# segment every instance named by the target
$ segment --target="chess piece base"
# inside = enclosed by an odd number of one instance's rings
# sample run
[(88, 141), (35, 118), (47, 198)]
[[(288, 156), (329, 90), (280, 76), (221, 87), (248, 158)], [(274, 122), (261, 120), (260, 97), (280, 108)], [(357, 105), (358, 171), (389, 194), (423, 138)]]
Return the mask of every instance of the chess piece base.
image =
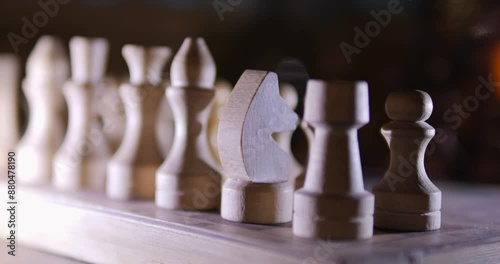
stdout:
[(155, 173), (159, 166), (157, 165), (130, 166), (129, 164), (124, 164), (113, 162), (109, 162), (107, 172), (106, 192), (108, 196), (113, 199), (120, 200), (140, 199), (149, 200), (154, 199), (155, 191)]
[(224, 183), (222, 191), (221, 215), (224, 219), (235, 222), (242, 222), (260, 224), (273, 224), (286, 223), (292, 221), (293, 199), (293, 187), (289, 182), (271, 183), (257, 183), (230, 178)]
[(90, 160), (73, 161), (73, 165), (71, 158), (67, 159), (59, 157), (55, 159), (53, 177), (53, 185), (60, 190), (75, 191), (83, 188), (86, 189), (99, 192), (104, 192), (105, 190), (106, 174), (105, 176), (106, 168), (106, 159), (104, 158), (98, 160), (94, 159)]
[(364, 191), (356, 194), (344, 196), (342, 195), (320, 195), (301, 189), (295, 193), (294, 200), (293, 233), (297, 236), (308, 238), (315, 238), (319, 237), (323, 238), (343, 240), (356, 239), (367, 239), (373, 236), (373, 219), (374, 197), (371, 193)]
[(441, 215), (440, 211), (431, 212), (425, 213), (405, 213), (384, 211), (379, 209), (375, 209), (375, 227), (385, 229), (404, 231), (427, 231), (436, 230), (440, 228), (441, 224)]

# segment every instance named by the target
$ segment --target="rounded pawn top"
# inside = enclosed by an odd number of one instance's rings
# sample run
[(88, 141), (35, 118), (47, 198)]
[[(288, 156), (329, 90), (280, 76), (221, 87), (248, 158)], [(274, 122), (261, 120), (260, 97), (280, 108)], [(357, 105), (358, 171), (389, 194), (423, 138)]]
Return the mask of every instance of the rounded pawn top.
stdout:
[(425, 121), (431, 116), (433, 109), (433, 103), (431, 98), (428, 93), (420, 90), (409, 90), (407, 91), (399, 91), (391, 93), (387, 98), (385, 105), (385, 109), (387, 114), (390, 119), (397, 121), (408, 121), (412, 122), (421, 121)]

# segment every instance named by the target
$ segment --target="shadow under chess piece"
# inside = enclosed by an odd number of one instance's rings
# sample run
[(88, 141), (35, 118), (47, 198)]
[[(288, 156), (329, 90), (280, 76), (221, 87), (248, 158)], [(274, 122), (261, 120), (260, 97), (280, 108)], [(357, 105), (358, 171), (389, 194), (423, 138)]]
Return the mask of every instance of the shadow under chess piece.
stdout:
[(291, 156), (279, 147), (272, 137), (272, 133), (294, 130), (298, 122), (298, 117), (288, 106), (279, 93), (278, 79), (275, 73), (262, 71), (246, 70), (239, 79), (230, 97), (228, 104), (220, 116), (218, 140), (219, 153), (224, 171), (229, 178), (223, 185), (221, 208), (221, 214), (224, 219), (237, 222), (244, 222), (262, 224), (274, 224), (290, 222), (292, 218), (293, 188), (288, 179), (291, 162)]
[(393, 121), (386, 124), (382, 127), (381, 131), (389, 146), (391, 153), (390, 167), (382, 180), (375, 185), (372, 190), (375, 196), (375, 226), (379, 228), (406, 231), (426, 231), (439, 229), (441, 224), (441, 191), (431, 182), (426, 173), (424, 164), (425, 150), (435, 133), (435, 129), (425, 122), (431, 115), (433, 108), (432, 100), (426, 92), (418, 91), (400, 91), (390, 94), (386, 101), (385, 109), (387, 114)]
[(369, 122), (369, 111), (368, 86), (366, 82), (327, 82), (319, 80), (309, 80), (306, 92), (304, 116), (304, 121), (313, 128), (312, 142), (304, 187), (295, 192), (294, 201), (293, 232), (296, 236), (309, 238), (354, 239), (366, 239), (371, 237), (373, 233), (373, 221), (374, 199), (373, 195), (364, 189), (363, 179), (357, 134), (357, 130)]

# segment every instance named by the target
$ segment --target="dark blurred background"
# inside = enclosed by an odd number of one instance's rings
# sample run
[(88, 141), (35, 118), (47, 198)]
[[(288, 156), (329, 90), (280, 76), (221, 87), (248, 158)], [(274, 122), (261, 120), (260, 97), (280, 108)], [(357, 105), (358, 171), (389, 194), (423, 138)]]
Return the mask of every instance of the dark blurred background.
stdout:
[[(17, 46), (17, 53), (25, 61), (38, 37), (45, 34), (58, 35), (66, 41), (74, 35), (109, 38), (111, 45), (109, 72), (113, 74), (127, 74), (127, 68), (121, 56), (121, 46), (127, 43), (146, 45), (168, 45), (176, 52), (185, 36), (201, 36), (205, 38), (217, 63), (218, 75), (234, 84), (245, 69), (257, 69), (277, 71), (281, 79), (293, 82), (302, 94), (306, 78), (366, 80), (370, 85), (371, 122), (359, 131), (363, 165), (369, 170), (384, 171), (388, 164), (389, 151), (379, 131), (381, 126), (389, 121), (384, 111), (384, 100), (391, 91), (401, 89), (420, 89), (428, 92), (434, 100), (434, 112), (429, 122), (442, 135), (429, 146), (426, 162), (427, 171), (431, 178), (445, 178), (464, 181), (487, 182), (500, 182), (500, 86), (488, 84), (488, 80), (500, 80), (500, 43), (498, 37), (500, 2), (491, 0), (437, 0), (433, 1), (399, 0), (360, 0), (356, 1), (284, 0), (269, 1), (259, 0), (136, 0), (44, 0), (36, 1), (18, 0), (0, 2), (0, 35), (4, 36), (0, 44), (0, 52), (16, 52), (9, 38), (13, 33), (22, 36), (23, 16), (31, 22), (36, 13), (43, 10), (39, 3), (56, 2), (59, 7), (35, 35)], [(304, 144), (294, 142), (300, 159)], [(346, 56), (342, 47), (352, 53)]]

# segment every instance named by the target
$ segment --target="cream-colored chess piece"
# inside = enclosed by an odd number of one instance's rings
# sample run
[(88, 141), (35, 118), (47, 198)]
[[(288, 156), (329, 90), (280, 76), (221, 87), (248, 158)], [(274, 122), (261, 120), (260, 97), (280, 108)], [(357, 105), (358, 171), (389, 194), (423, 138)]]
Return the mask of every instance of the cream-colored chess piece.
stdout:
[[(303, 166), (296, 160), (291, 147), (292, 137), (295, 131), (287, 131), (279, 133), (273, 135), (279, 146), (290, 155), (291, 159), (291, 164), (289, 172), (289, 181), (294, 185), (294, 189), (296, 190), (302, 187), (305, 179), (305, 172)], [(294, 110), (297, 106), (299, 100), (297, 90), (290, 84), (286, 83), (282, 83), (280, 86), (280, 95), (282, 96), (289, 107)]]
[(105, 191), (106, 171), (106, 165), (110, 155), (110, 151), (101, 129), (98, 117), (98, 90), (102, 89), (103, 81), (107, 64), (108, 46), (107, 40), (102, 38), (92, 39), (81, 37), (73, 37), (70, 41), (70, 53), (72, 77), (63, 87), (63, 92), (67, 102), (69, 111), (68, 128), (64, 141), (54, 157), (53, 170), (53, 183), (55, 187), (64, 190), (77, 190), (83, 188), (101, 192)]
[(111, 76), (106, 76), (102, 82), (100, 91), (96, 91), (98, 95), (97, 99), (97, 108), (99, 116), (101, 120), (101, 128), (111, 153), (116, 152), (123, 138), (124, 132), (125, 132), (126, 122), (125, 110), (121, 99), (119, 93), (120, 80), (118, 78)]
[(219, 204), (220, 190), (220, 176), (216, 169), (216, 163), (210, 150), (207, 133), (207, 126), (209, 115), (212, 109), (214, 94), (214, 84), (216, 73), (216, 66), (205, 42), (202, 38), (195, 39), (186, 38), (173, 60), (171, 67), (171, 86), (166, 89), (166, 96), (170, 105), (175, 121), (175, 129), (174, 142), (166, 159), (156, 173), (156, 204), (160, 207), (170, 209), (199, 210), (207, 210), (216, 208)]
[(69, 64), (65, 48), (61, 40), (51, 36), (42, 36), (38, 41), (28, 59), (26, 67), (26, 77), (23, 81), (22, 87), (27, 99), (29, 107), (29, 122), (25, 133), (17, 146), (18, 162), (18, 175), (20, 183), (31, 184), (47, 183), (51, 180), (53, 157), (63, 140), (67, 123), (66, 118), (67, 112), (62, 91), (62, 87), (69, 75)]
[(224, 171), (230, 177), (223, 185), (221, 209), (222, 218), (233, 221), (266, 224), (273, 224), (289, 222), (292, 217), (293, 187), (288, 180), (291, 159), (289, 154), (282, 150), (272, 137), (272, 133), (294, 130), (298, 123), (298, 117), (288, 106), (280, 95), (277, 75), (271, 72), (250, 70), (246, 70), (239, 79), (230, 97), (229, 103), (220, 116), (218, 140), (219, 153)]
[(420, 91), (400, 91), (390, 94), (386, 101), (385, 109), (387, 114), (393, 121), (384, 125), (381, 130), (382, 134), (386, 140), (391, 151), (391, 160), (389, 169), (382, 180), (372, 188), (375, 196), (375, 226), (380, 228), (407, 231), (426, 231), (439, 229), (441, 224), (441, 192), (431, 181), (428, 177), (424, 165), (425, 149), (435, 133), (435, 129), (425, 122), (432, 115), (433, 105), (432, 100), (426, 92)]
[[(174, 119), (170, 105), (168, 102), (167, 98), (163, 95), (160, 105), (160, 109), (157, 122), (156, 129), (156, 134), (158, 139), (158, 143), (160, 148), (163, 159), (167, 157), (173, 144), (174, 138), (175, 128), (175, 124)], [(166, 87), (170, 86), (169, 82), (163, 82)]]
[(371, 237), (373, 232), (373, 220), (374, 200), (373, 195), (364, 189), (363, 179), (357, 135), (357, 130), (369, 122), (368, 86), (366, 82), (329, 82), (318, 80), (309, 80), (306, 91), (304, 120), (315, 129), (311, 148), (304, 187), (296, 192), (294, 202), (293, 233), (298, 236), (310, 238), (320, 237), (335, 239), (365, 239)]
[[(0, 84), (0, 117), (3, 127), (0, 131), (0, 151), (6, 155), (9, 151), (13, 151), (19, 139), (19, 116), (18, 97), (20, 73), (20, 63), (18, 58), (13, 54), (0, 54), (0, 80), (2, 80)], [(5, 162), (0, 165), (0, 169), (3, 171), (7, 171), (7, 163)], [(8, 175), (5, 172), (4, 175)]]
[(122, 200), (131, 199), (153, 199), (155, 192), (155, 173), (162, 161), (162, 157), (156, 134), (156, 125), (160, 103), (165, 91), (161, 81), (162, 70), (171, 52), (168, 47), (153, 47), (149, 48), (133, 45), (125, 45), (122, 50), (122, 54), (129, 68), (130, 76), (130, 81), (121, 85), (120, 92), (126, 114), (126, 128), (124, 137), (117, 151), (108, 162), (106, 192), (110, 198)]
[[(219, 123), (219, 114), (222, 110), (227, 104), (232, 90), (231, 84), (227, 81), (223, 79), (218, 79), (215, 83), (215, 90), (214, 105), (210, 114), (208, 125), (208, 136), (210, 145), (210, 149), (216, 161), (219, 168), (221, 167), (220, 160), (217, 147), (217, 138)], [(222, 183), (226, 180), (224, 175), (222, 172)]]

